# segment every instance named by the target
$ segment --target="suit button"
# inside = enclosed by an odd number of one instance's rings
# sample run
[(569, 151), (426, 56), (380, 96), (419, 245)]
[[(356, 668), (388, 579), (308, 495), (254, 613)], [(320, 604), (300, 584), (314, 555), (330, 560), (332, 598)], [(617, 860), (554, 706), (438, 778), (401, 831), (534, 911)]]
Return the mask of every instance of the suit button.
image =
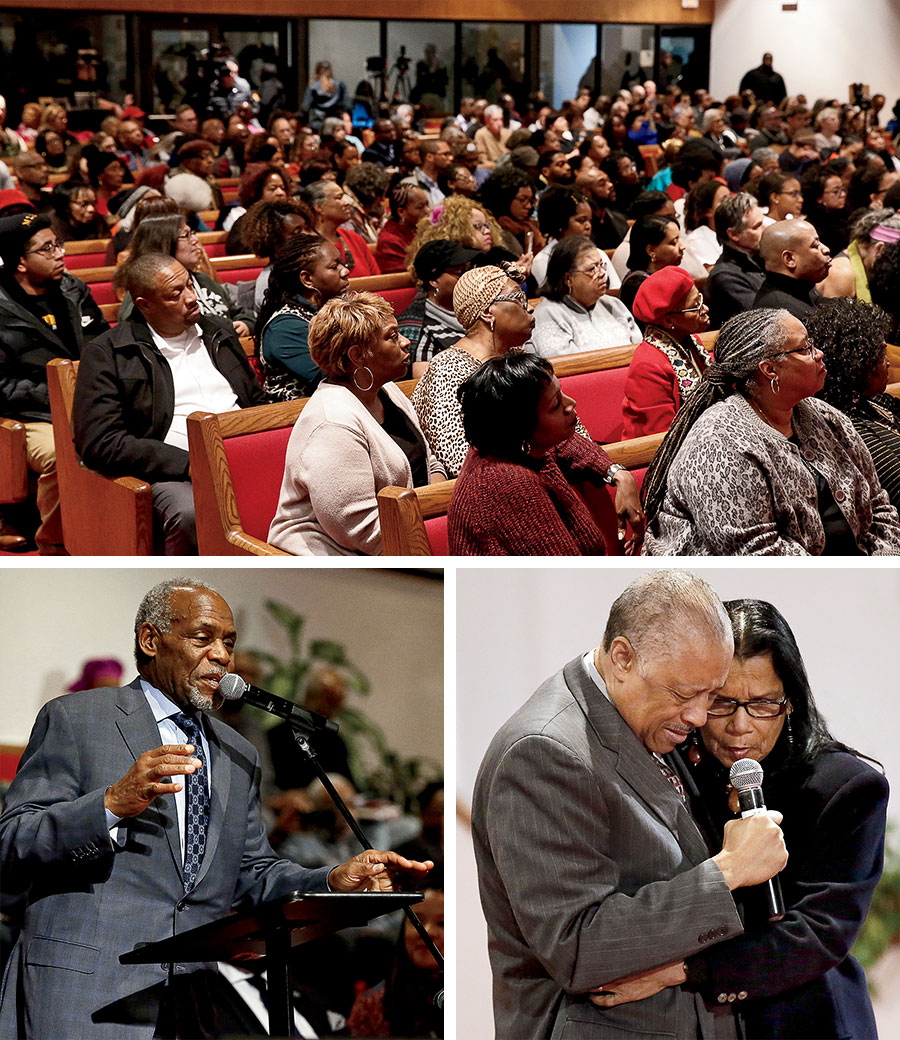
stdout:
[(737, 999), (742, 1000), (747, 999), (748, 995), (747, 991), (740, 990), (737, 994)]
[(186, 905), (182, 902), (180, 902), (176, 904), (176, 909), (178, 912), (182, 912), (186, 909)]
[(733, 1003), (734, 1002), (736, 998), (736, 994), (734, 993), (729, 993), (727, 999), (729, 1003)]
[(728, 995), (725, 993), (720, 993), (717, 998), (717, 1001), (721, 1004), (725, 1004), (728, 1000)]

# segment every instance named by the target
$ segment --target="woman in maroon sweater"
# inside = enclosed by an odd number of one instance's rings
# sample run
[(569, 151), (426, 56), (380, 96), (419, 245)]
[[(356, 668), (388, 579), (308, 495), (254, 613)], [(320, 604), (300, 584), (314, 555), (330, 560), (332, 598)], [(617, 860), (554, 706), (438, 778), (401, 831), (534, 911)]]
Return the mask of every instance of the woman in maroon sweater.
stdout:
[[(643, 535), (644, 520), (635, 480), (625, 468), (615, 465), (596, 444), (576, 432), (575, 402), (564, 394), (549, 362), (530, 353), (490, 358), (458, 389), (464, 428), (470, 449), (454, 489), (448, 516), (449, 546), (451, 555), (602, 555), (607, 551), (597, 518), (610, 507), (605, 484), (615, 484), (619, 539), (628, 554), (638, 553)], [(626, 520), (632, 524), (632, 536), (626, 541)]]

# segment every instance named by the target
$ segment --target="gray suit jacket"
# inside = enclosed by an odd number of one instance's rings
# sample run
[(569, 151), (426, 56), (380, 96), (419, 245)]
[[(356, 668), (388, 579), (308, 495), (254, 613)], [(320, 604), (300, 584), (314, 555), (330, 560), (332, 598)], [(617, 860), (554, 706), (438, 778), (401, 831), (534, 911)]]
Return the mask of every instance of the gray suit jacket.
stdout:
[(212, 965), (193, 964), (122, 966), (118, 957), (139, 943), (157, 941), (224, 916), (232, 909), (285, 895), (293, 890), (326, 891), (328, 868), (309, 870), (274, 856), (259, 814), (259, 762), (254, 748), (226, 724), (207, 717), (212, 779), (209, 830), (203, 863), (194, 888), (185, 895), (174, 797), (164, 795), (138, 816), (121, 821), (127, 835), (123, 847), (111, 844), (104, 807), (105, 789), (124, 775), (141, 753), (161, 745), (158, 728), (137, 679), (130, 686), (74, 693), (47, 703), (39, 713), (0, 821), (0, 853), (5, 891), (28, 890), (24, 928), (11, 957), (0, 994), (0, 1039), (23, 1037), (45, 1040), (117, 1040), (153, 1037), (163, 987), (169, 979)]
[(708, 1009), (699, 996), (671, 987), (646, 1000), (606, 1010), (591, 1005), (586, 992), (605, 982), (694, 954), (709, 944), (741, 934), (742, 927), (731, 893), (680, 797), (614, 707), (593, 684), (579, 657), (541, 687), (495, 736), (480, 768), (473, 801), (473, 833), (483, 908), (488, 922), (496, 1034), (504, 1040), (543, 1038), (640, 1039), (736, 1036), (730, 1009)]

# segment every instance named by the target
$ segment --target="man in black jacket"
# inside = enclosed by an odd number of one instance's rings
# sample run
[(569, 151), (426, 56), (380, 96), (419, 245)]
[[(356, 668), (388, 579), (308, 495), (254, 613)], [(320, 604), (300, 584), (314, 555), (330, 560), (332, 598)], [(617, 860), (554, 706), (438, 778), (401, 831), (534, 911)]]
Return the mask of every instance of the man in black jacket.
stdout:
[(26, 458), (28, 467), (37, 475), (37, 505), (41, 520), (34, 539), (41, 555), (64, 553), (56, 469), (56, 456), (51, 423), (46, 367), (51, 358), (78, 359), (88, 339), (110, 329), (86, 284), (64, 271), (64, 248), (50, 227), (50, 218), (31, 212), (0, 218), (0, 401), (0, 414), (23, 424), (26, 429)]
[(153, 485), (153, 506), (166, 556), (196, 553), (193, 496), (190, 482), (186, 419), (194, 411), (224, 412), (265, 402), (265, 397), (230, 323), (215, 316), (201, 316), (188, 271), (170, 256), (152, 253), (139, 258), (130, 269), (126, 284), (138, 313), (96, 340), (84, 351), (76, 383), (73, 414), (76, 447), (86, 465), (112, 477), (131, 474)]
[(830, 250), (820, 241), (818, 231), (806, 220), (795, 219), (788, 221), (779, 221), (764, 229), (760, 243), (760, 254), (765, 266), (766, 274), (753, 303), (753, 307), (783, 308), (802, 321), (821, 298), (815, 286), (826, 277), (831, 265)]
[(722, 246), (722, 253), (710, 272), (705, 292), (710, 314), (710, 327), (717, 330), (731, 317), (753, 307), (756, 294), (764, 280), (765, 274), (758, 257), (760, 240), (763, 232), (763, 213), (755, 198), (746, 192), (741, 192), (725, 199), (716, 209), (714, 219), (717, 238)]

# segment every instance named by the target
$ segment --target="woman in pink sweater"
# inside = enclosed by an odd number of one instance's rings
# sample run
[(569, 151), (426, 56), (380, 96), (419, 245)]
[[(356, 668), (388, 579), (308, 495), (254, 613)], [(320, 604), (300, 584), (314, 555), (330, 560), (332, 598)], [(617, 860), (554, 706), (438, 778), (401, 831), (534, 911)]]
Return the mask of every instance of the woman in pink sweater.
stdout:
[[(618, 538), (629, 555), (639, 550), (643, 534), (643, 514), (634, 478), (623, 467), (614, 465), (599, 446), (576, 432), (575, 402), (564, 394), (549, 362), (529, 354), (489, 358), (459, 389), (464, 429), (470, 448), (454, 490), (447, 519), (451, 555), (604, 555), (607, 549), (601, 529), (602, 517), (613, 511), (604, 485), (615, 485)], [(632, 524), (632, 535), (626, 539), (626, 520)]]

